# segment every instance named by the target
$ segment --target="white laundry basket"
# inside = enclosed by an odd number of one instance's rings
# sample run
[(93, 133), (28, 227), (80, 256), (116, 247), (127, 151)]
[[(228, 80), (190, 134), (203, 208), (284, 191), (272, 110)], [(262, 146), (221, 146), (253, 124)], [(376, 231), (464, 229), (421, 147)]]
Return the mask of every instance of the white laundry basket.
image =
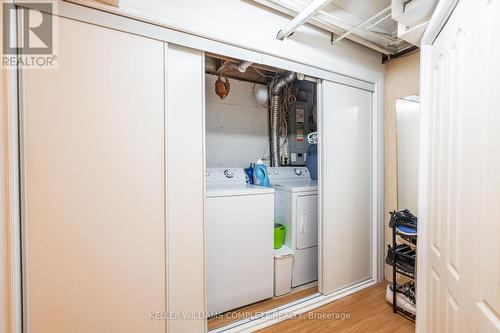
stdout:
[(279, 249), (274, 249), (274, 296), (280, 296), (288, 293), (291, 291), (292, 283), (292, 275), (293, 261), (294, 251), (286, 246), (283, 246)]

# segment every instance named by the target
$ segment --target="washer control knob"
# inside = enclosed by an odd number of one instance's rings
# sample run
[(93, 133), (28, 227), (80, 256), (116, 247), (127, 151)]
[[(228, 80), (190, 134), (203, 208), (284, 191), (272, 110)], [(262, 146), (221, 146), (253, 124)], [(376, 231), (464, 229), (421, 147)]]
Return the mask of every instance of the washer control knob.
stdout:
[(295, 168), (294, 171), (294, 173), (298, 176), (302, 175), (302, 170), (299, 168)]
[(224, 172), (225, 177), (228, 178), (233, 178), (234, 174), (233, 172), (228, 169), (225, 169)]

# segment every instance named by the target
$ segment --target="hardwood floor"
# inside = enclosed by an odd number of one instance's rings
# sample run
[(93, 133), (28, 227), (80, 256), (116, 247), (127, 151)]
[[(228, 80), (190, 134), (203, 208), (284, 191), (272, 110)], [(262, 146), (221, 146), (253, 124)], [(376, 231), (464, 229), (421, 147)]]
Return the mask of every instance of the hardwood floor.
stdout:
[[(367, 332), (390, 333), (397, 332), (406, 333), (414, 332), (415, 328), (414, 323), (398, 314), (393, 314), (391, 305), (386, 302), (385, 295), (387, 283), (381, 283), (377, 285), (366, 289), (352, 295), (319, 308), (304, 314), (300, 317), (285, 321), (279, 323), (259, 331), (261, 333), (295, 333), (312, 332), (316, 333), (329, 332), (341, 332), (350, 333)], [(351, 316), (343, 320), (332, 318), (333, 316), (342, 314)], [(311, 316), (316, 316), (316, 318), (308, 318)], [(325, 317), (331, 318), (320, 318)]]
[(317, 291), (317, 285), (303, 290), (293, 292), (289, 294), (280, 297), (276, 297), (256, 303), (224, 313), (217, 317), (212, 318), (208, 320), (208, 329), (210, 330), (218, 328), (243, 319), (248, 318), (262, 312), (267, 311), (308, 296), (315, 294)]

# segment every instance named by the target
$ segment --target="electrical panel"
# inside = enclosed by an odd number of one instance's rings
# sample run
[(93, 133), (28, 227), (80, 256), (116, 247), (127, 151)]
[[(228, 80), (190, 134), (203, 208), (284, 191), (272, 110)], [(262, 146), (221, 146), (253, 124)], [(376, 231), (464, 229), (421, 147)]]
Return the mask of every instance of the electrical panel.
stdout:
[(288, 127), (289, 131), (288, 144), (288, 165), (305, 165), (307, 157), (307, 152), (309, 148), (307, 137), (309, 133), (316, 131), (315, 98), (315, 91), (316, 85), (311, 82), (303, 82), (305, 81), (299, 83), (296, 97), (297, 101), (293, 105), (288, 112)]

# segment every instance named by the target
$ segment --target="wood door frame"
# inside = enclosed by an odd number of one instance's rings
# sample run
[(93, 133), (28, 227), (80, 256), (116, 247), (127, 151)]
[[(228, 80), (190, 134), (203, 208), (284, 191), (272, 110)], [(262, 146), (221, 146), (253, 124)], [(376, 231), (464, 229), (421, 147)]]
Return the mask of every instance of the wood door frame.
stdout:
[[(82, 5), (58, 0), (58, 15), (64, 17), (161, 40), (165, 42), (207, 51), (268, 64), (292, 71), (300, 72), (315, 77), (367, 90), (372, 92), (372, 109), (373, 113), (372, 134), (372, 218), (375, 222), (372, 237), (374, 250), (372, 254), (372, 280), (365, 282), (327, 296), (322, 296), (296, 304), (292, 304), (289, 308), (276, 312), (276, 316), (272, 316), (255, 321), (238, 329), (246, 329), (262, 328), (286, 319), (287, 314), (302, 313), (353, 293), (383, 280), (384, 268), (384, 194), (383, 101), (384, 74), (368, 69), (360, 74), (358, 64), (346, 69), (339, 68), (339, 72), (343, 71), (352, 72), (350, 76), (296, 62), (277, 56), (235, 46), (228, 43), (190, 34), (163, 26), (144, 18), (136, 17), (123, 12), (116, 8), (111, 12), (105, 8), (89, 8), (89, 3)], [(2, 104), (4, 111), (0, 124), (4, 130), (1, 141), (4, 148), (0, 154), (0, 183), (4, 188), (0, 191), (1, 209), (3, 218), (0, 222), (0, 236), (5, 243), (9, 258), (0, 258), (0, 294), (12, 296), (4, 303), (0, 303), (0, 317), (2, 322), (8, 322), (12, 329), (0, 327), (0, 333), (23, 333), (21, 262), (21, 234), (19, 166), (18, 73), (17, 67), (3, 71), (0, 81), (3, 99)]]
[[(429, 140), (431, 116), (429, 113), (432, 105), (432, 91), (433, 85), (432, 80), (433, 64), (432, 66), (433, 44), (445, 25), (460, 0), (441, 0), (438, 4), (425, 32), (421, 42), (420, 71), (420, 108), (421, 112), (420, 129), (420, 149), (419, 182), (418, 210), (419, 224), (418, 228), (419, 234), (417, 252), (417, 270), (417, 299), (422, 300), (426, 299), (428, 292), (428, 267), (426, 258), (428, 257), (427, 245), (429, 244), (428, 226), (426, 225), (428, 208), (427, 197), (429, 186), (428, 180), (430, 172), (430, 140)], [(416, 333), (426, 333), (426, 324), (428, 320), (428, 311), (426, 302), (418, 302), (416, 321)]]

